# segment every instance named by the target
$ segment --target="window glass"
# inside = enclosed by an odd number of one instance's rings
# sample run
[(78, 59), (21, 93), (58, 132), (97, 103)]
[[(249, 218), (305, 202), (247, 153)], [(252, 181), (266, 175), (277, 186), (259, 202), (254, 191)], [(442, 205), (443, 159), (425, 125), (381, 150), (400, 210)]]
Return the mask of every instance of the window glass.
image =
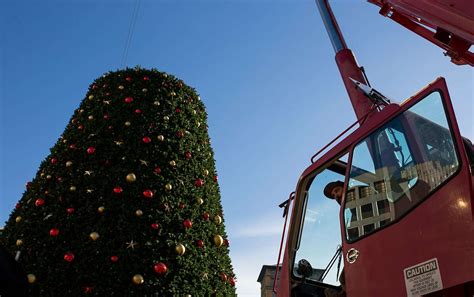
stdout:
[(394, 221), (405, 214), (427, 196), (443, 182), (456, 172), (459, 164), (444, 109), (440, 93), (434, 91), (411, 108), (383, 126), (356, 146), (354, 150), (346, 198), (344, 216), (346, 227), (346, 235), (348, 240), (354, 240)]
[[(340, 262), (339, 273), (342, 271), (343, 263), (337, 256), (333, 259), (341, 244), (340, 223), (339, 219), (340, 203), (343, 193), (343, 185), (347, 164), (347, 154), (338, 160), (333, 161), (326, 169), (314, 176), (307, 186), (305, 195), (305, 205), (302, 222), (299, 246), (295, 256), (295, 260), (293, 272), (296, 277), (304, 277), (298, 270), (298, 262), (305, 260), (310, 263), (312, 270), (311, 275), (307, 279), (334, 285), (339, 285), (339, 279), (337, 273)], [(329, 193), (332, 198), (327, 197), (324, 193), (327, 185), (334, 182), (340, 183), (340, 190), (336, 187), (333, 194)]]

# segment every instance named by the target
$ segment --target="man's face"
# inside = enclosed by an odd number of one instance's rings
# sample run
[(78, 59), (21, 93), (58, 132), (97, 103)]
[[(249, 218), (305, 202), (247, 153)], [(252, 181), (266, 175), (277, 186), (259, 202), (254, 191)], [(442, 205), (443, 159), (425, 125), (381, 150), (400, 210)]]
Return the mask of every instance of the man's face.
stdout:
[(340, 202), (341, 198), (342, 200), (343, 191), (343, 187), (339, 186), (338, 187), (334, 187), (331, 191), (331, 195), (336, 201)]

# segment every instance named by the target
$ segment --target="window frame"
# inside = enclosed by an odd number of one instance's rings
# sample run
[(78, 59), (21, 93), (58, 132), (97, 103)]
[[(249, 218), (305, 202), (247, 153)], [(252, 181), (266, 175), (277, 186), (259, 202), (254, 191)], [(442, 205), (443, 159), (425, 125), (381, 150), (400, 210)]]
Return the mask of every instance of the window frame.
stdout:
[[(364, 239), (377, 233), (382, 230), (388, 228), (397, 224), (421, 205), (434, 195), (437, 191), (454, 178), (461, 172), (464, 165), (463, 162), (458, 144), (458, 139), (453, 126), (453, 120), (451, 116), (450, 110), (447, 105), (445, 94), (443, 90), (439, 88), (432, 88), (418, 98), (414, 98), (405, 104), (401, 106), (402, 108), (386, 120), (382, 122), (376, 127), (365, 134), (350, 146), (349, 151), (349, 159), (344, 188), (344, 198), (341, 205), (342, 216), (341, 221), (341, 225), (343, 229), (343, 240), (345, 243), (352, 244)], [(371, 232), (363, 235), (355, 239), (347, 239), (347, 230), (345, 223), (345, 218), (344, 211), (346, 208), (346, 196), (347, 188), (350, 177), (350, 168), (352, 168), (354, 149), (360, 144), (388, 123), (413, 107), (435, 92), (439, 93), (441, 101), (448, 125), (450, 135), (452, 139), (455, 153), (458, 162), (458, 166), (455, 172), (436, 187), (429, 192), (425, 197), (416, 203), (407, 211), (393, 221), (383, 225)]]

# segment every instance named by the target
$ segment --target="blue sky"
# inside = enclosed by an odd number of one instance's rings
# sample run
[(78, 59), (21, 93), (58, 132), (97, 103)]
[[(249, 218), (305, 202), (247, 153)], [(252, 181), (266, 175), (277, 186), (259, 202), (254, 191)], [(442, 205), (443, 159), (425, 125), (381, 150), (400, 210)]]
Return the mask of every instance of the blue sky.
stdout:
[[(262, 265), (276, 262), (282, 223), (281, 213), (277, 206), (294, 188), (301, 172), (310, 164), (309, 159), (321, 147), (356, 119), (354, 115), (334, 61), (334, 54), (313, 0), (219, 0), (142, 1), (126, 65), (132, 67), (139, 65), (172, 73), (197, 89), (207, 107), (211, 137), (217, 163), (226, 225), (231, 243), (231, 255), (238, 280), (237, 285), (239, 296), (258, 296), (260, 292), (256, 279)], [(22, 1), (1, 0), (0, 5), (0, 140), (0, 222), (4, 222), (24, 189), (24, 184), (34, 176), (40, 163), (64, 129), (73, 111), (84, 97), (89, 84), (105, 72), (119, 68), (134, 2), (112, 0)], [(378, 8), (363, 1), (333, 0), (333, 8), (348, 44), (366, 70), (372, 85), (399, 103), (439, 76), (447, 78), (461, 132), (473, 140), (473, 69), (452, 65), (439, 49), (378, 14)]]

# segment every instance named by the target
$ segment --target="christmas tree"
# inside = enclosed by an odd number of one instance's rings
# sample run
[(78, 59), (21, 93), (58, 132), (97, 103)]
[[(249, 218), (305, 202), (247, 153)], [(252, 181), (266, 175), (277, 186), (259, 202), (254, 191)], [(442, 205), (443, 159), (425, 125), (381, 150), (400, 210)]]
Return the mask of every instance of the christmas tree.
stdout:
[(35, 178), (27, 183), (26, 190), (5, 226), (3, 244), (18, 260), (27, 274), (32, 296), (183, 296), (235, 296), (235, 280), (229, 256), (229, 243), (224, 229), (222, 209), (215, 165), (207, 129), (207, 116), (204, 106), (195, 90), (173, 76), (158, 71), (137, 68), (107, 73), (95, 81), (48, 157), (42, 162)]

